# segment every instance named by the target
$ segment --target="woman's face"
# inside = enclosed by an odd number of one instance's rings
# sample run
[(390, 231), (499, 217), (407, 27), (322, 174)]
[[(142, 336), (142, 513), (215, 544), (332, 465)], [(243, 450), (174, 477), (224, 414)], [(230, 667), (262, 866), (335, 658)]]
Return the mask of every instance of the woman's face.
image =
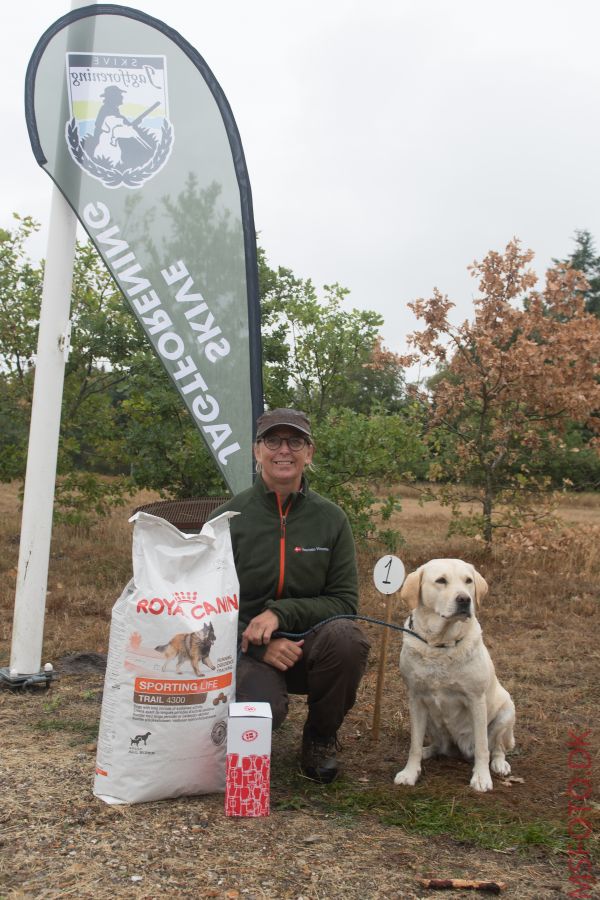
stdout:
[(264, 437), (278, 436), (283, 439), (305, 437), (300, 431), (286, 426), (279, 426), (271, 429), (254, 446), (255, 459), (262, 465), (261, 475), (268, 489), (283, 495), (299, 490), (304, 467), (312, 461), (314, 449), (313, 445), (307, 443), (298, 451), (291, 450), (285, 439), (277, 450), (271, 450), (264, 444)]

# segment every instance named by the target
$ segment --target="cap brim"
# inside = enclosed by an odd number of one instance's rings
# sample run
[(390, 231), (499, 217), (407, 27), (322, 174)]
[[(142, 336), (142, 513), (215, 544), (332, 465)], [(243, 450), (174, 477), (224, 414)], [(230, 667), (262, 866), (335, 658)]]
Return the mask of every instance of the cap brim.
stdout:
[(284, 421), (279, 421), (268, 426), (257, 432), (257, 438), (260, 438), (275, 428), (280, 427), (289, 427), (301, 433), (305, 436), (312, 439), (312, 433), (294, 422)]

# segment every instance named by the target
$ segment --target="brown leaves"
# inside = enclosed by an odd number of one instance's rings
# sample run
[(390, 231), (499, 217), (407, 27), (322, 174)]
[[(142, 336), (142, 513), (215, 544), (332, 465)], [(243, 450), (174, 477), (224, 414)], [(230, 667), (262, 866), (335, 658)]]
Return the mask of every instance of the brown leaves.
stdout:
[(503, 255), (495, 251), (490, 251), (482, 262), (474, 262), (469, 268), (474, 277), (479, 277), (479, 288), (483, 297), (494, 305), (500, 305), (509, 302), (532, 288), (537, 280), (535, 273), (527, 267), (534, 257), (533, 251), (529, 250), (521, 251), (519, 242), (515, 237), (507, 246)]
[(513, 239), (503, 254), (493, 251), (469, 269), (479, 280), (480, 296), (474, 301), (475, 313), (473, 321), (456, 326), (447, 317), (453, 305), (437, 288), (430, 300), (418, 300), (409, 306), (427, 327), (409, 336), (409, 342), (431, 363), (443, 363), (443, 371), (430, 381), (429, 393), (421, 399), (429, 405), (430, 425), (447, 433), (452, 442), (453, 454), (444, 456), (446, 475), (456, 480), (475, 477), (485, 484), (485, 514), (490, 524), (494, 498), (507, 484), (519, 489), (527, 486), (529, 457), (544, 445), (551, 447), (567, 421), (585, 423), (591, 430), (600, 432), (600, 382), (597, 377), (600, 354), (600, 319), (585, 312), (583, 293), (588, 281), (577, 271), (560, 264), (548, 270), (543, 291), (534, 291), (538, 279), (529, 265), (534, 255)]
[(512, 241), (503, 255), (493, 252), (469, 268), (478, 276), (482, 295), (475, 302), (475, 319), (456, 327), (449, 322), (447, 314), (453, 304), (437, 290), (429, 301), (419, 300), (410, 305), (416, 315), (424, 320), (427, 327), (408, 339), (430, 361), (447, 361), (447, 377), (437, 381), (433, 390), (434, 414), (438, 421), (451, 414), (464, 413), (467, 403), (498, 431), (493, 439), (505, 440), (503, 428), (508, 416), (521, 432), (528, 429), (538, 420), (547, 429), (550, 419), (586, 420), (600, 405), (600, 386), (596, 378), (600, 353), (600, 320), (585, 312), (581, 292), (588, 284), (579, 272), (558, 266), (548, 271), (543, 293), (531, 292), (536, 282), (536, 276), (527, 266), (534, 254), (520, 251), (518, 241)]

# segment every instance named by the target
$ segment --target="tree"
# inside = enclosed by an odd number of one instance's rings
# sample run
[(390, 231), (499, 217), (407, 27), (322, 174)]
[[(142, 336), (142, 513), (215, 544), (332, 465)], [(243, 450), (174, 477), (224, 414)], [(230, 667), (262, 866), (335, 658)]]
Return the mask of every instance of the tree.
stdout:
[[(119, 394), (123, 389), (131, 357), (141, 345), (143, 336), (93, 249), (87, 244), (78, 246), (75, 260), (71, 310), (72, 346), (65, 373), (57, 470), (57, 513), (73, 521), (81, 519), (86, 508), (101, 513), (123, 500), (129, 480), (106, 481), (97, 477), (97, 473), (124, 474), (127, 469), (126, 452), (118, 421)], [(5, 480), (24, 476), (35, 369), (35, 358), (44, 265), (34, 266), (27, 257), (24, 244), (37, 226), (31, 219), (17, 217), (17, 229), (0, 231), (0, 417), (6, 426), (0, 434), (0, 477)]]
[[(436, 289), (432, 298), (410, 304), (417, 317), (425, 320), (426, 328), (412, 335), (410, 341), (429, 362), (437, 362), (442, 371), (432, 382), (428, 399), (431, 427), (429, 437), (434, 449), (440, 438), (445, 453), (429, 470), (433, 476), (469, 486), (467, 498), (480, 504), (481, 515), (467, 517), (462, 524), (480, 530), (489, 545), (495, 529), (515, 524), (515, 510), (546, 487), (547, 480), (531, 473), (531, 461), (545, 444), (560, 444), (562, 431), (569, 422), (584, 422), (595, 434), (600, 432), (600, 420), (594, 413), (600, 406), (600, 385), (595, 377), (600, 356), (600, 321), (585, 310), (584, 295), (588, 282), (573, 268), (558, 265), (548, 270), (543, 291), (534, 291), (538, 279), (529, 266), (534, 253), (521, 250), (518, 240), (511, 241), (503, 254), (492, 252), (469, 268), (479, 280), (480, 295), (475, 301), (475, 319), (455, 326), (448, 317), (453, 304)], [(455, 492), (454, 499), (466, 497)]]
[(28, 238), (40, 227), (29, 217), (22, 218), (14, 215), (17, 225), (13, 231), (0, 228), (0, 357), (2, 373), (16, 378), (19, 382), (24, 383), (33, 361), (36, 346), (39, 311), (39, 293), (43, 275), (41, 267), (32, 265), (24, 249)]
[(572, 253), (564, 260), (553, 259), (554, 264), (562, 270), (569, 267), (582, 273), (587, 281), (587, 285), (582, 291), (585, 302), (586, 311), (600, 317), (600, 256), (596, 252), (593, 237), (587, 229), (575, 230), (574, 239), (576, 246)]
[(384, 347), (379, 331), (383, 321), (376, 312), (343, 308), (349, 292), (337, 284), (324, 287), (320, 298), (311, 280), (298, 278), (287, 268), (269, 269), (262, 252), (259, 256), (263, 344), (263, 366), (266, 404), (270, 407), (294, 405), (305, 410), (312, 418), (318, 454), (315, 471), (309, 475), (311, 483), (318, 491), (341, 505), (348, 515), (358, 541), (377, 540), (388, 550), (394, 550), (400, 535), (386, 526), (392, 511), (399, 506), (388, 488), (403, 477), (411, 479), (416, 471), (423, 470), (426, 451), (421, 437), (422, 425), (417, 405), (406, 402), (401, 358)]
[(137, 486), (155, 490), (165, 497), (181, 498), (209, 494), (225, 494), (226, 487), (220, 472), (208, 451), (189, 413), (158, 360), (148, 348), (134, 360), (128, 382), (128, 388), (121, 405), (123, 421), (122, 432), (128, 455), (132, 479)]
[[(71, 309), (72, 347), (65, 374), (59, 453), (56, 510), (71, 521), (82, 521), (90, 510), (101, 515), (136, 486), (157, 490), (164, 496), (179, 497), (226, 492), (224, 483), (191, 418), (122, 297), (91, 244), (77, 245)], [(298, 278), (287, 268), (271, 269), (258, 248), (266, 403), (270, 407), (296, 404), (311, 413), (321, 446), (320, 466), (315, 476), (318, 487), (346, 507), (359, 537), (375, 536), (374, 511), (380, 504), (372, 487), (376, 481), (391, 481), (413, 461), (423, 464), (423, 446), (418, 437), (420, 427), (404, 399), (399, 357), (383, 347), (379, 331), (382, 320), (375, 312), (344, 309), (347, 291), (338, 285), (326, 286), (320, 299), (311, 281)], [(0, 361), (0, 478), (24, 476), (43, 271), (43, 267), (30, 264), (25, 252), (25, 241), (37, 225), (30, 219), (19, 219), (16, 230), (0, 232)], [(165, 201), (164, 212), (192, 254), (195, 245), (210, 242), (217, 233), (233, 241), (236, 226), (220, 211), (216, 186), (201, 191), (193, 180), (175, 201)], [(202, 277), (226, 294), (231, 288), (232, 271), (220, 275), (207, 256)], [(191, 200), (198, 216), (189, 216)]]
[(350, 291), (337, 284), (325, 285), (320, 299), (311, 279), (299, 279), (288, 269), (268, 270), (262, 257), (262, 283), (266, 289), (262, 299), (262, 316), (265, 378), (265, 399), (270, 407), (295, 404), (304, 409), (317, 421), (323, 420), (332, 409), (349, 408), (366, 413), (380, 405), (390, 411), (398, 408), (403, 395), (404, 385), (399, 357), (383, 347), (379, 329), (384, 322), (380, 314), (367, 310), (345, 309), (343, 304)]
[(416, 472), (422, 469), (428, 451), (421, 437), (421, 411), (416, 404), (405, 404), (399, 413), (390, 416), (384, 409), (375, 409), (367, 414), (347, 408), (331, 410), (327, 417), (317, 422), (314, 433), (317, 455), (315, 469), (310, 475), (311, 486), (343, 507), (350, 519), (355, 537), (360, 542), (375, 540), (384, 545), (387, 551), (393, 552), (402, 538), (398, 532), (387, 527), (392, 512), (401, 507), (390, 489), (401, 481), (412, 481)]

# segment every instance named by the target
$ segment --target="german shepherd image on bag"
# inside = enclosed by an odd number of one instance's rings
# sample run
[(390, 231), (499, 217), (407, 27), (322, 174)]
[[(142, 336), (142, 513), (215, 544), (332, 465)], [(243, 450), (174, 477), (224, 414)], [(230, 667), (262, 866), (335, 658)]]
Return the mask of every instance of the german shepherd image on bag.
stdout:
[(189, 660), (196, 675), (200, 677), (200, 662), (214, 671), (215, 667), (209, 656), (210, 650), (216, 639), (212, 622), (203, 625), (201, 630), (190, 633), (184, 633), (176, 634), (167, 644), (156, 646), (155, 650), (165, 655), (165, 662), (162, 667), (162, 672), (166, 671), (169, 660), (176, 657), (176, 672), (181, 675), (181, 667), (184, 662)]

